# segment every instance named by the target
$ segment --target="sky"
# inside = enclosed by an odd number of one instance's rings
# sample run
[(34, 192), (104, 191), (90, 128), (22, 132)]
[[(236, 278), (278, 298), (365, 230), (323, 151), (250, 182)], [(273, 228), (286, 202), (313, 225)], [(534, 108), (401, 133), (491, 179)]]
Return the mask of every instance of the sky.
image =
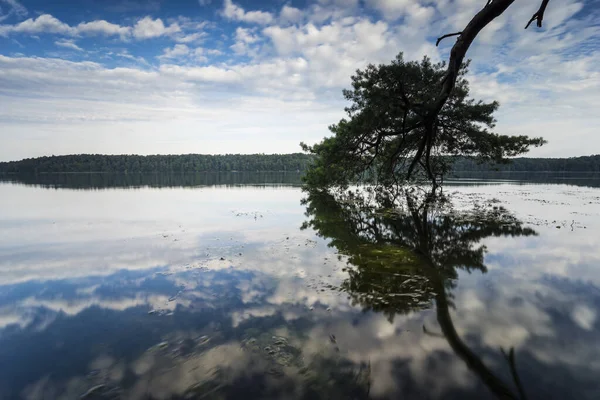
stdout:
[[(345, 116), (342, 89), (349, 87), (351, 74), (369, 64), (388, 63), (401, 51), (409, 61), (428, 56), (435, 61), (445, 60), (455, 39), (447, 39), (437, 48), (434, 39), (446, 33), (459, 31), (486, 2), (482, 0), (252, 0), (0, 0), (0, 162), (47, 155), (90, 153), (116, 154), (245, 153), (287, 153), (300, 151), (299, 142), (314, 143), (329, 135), (328, 126)], [(528, 153), (532, 156), (559, 157), (600, 154), (600, 1), (551, 0), (541, 28), (522, 29), (539, 6), (539, 0), (517, 0), (505, 13), (484, 29), (466, 56), (472, 60), (469, 76), (473, 98), (500, 101), (496, 133), (542, 136), (550, 143)]]

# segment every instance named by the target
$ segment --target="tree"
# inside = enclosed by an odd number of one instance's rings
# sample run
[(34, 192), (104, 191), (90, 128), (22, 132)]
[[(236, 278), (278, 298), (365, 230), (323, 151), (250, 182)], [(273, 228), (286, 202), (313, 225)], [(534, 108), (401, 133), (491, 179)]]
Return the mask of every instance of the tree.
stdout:
[[(469, 155), (477, 155), (483, 160), (506, 162), (506, 157), (526, 152), (530, 146), (539, 146), (545, 142), (540, 138), (530, 139), (524, 136), (513, 137), (494, 135), (482, 128), (480, 123), (493, 128), (492, 112), (498, 107), (497, 103), (480, 104), (479, 114), (452, 114), (453, 102), (461, 99), (467, 102), (468, 87), (464, 78), (465, 70), (464, 59), (469, 48), (481, 30), (498, 17), (512, 4), (515, 0), (488, 0), (483, 9), (476, 14), (462, 31), (444, 35), (437, 40), (436, 45), (445, 38), (457, 35), (457, 40), (451, 50), (448, 63), (432, 66), (427, 59), (421, 63), (422, 71), (415, 70), (415, 64), (403, 62), (401, 55), (391, 66), (367, 67), (366, 71), (358, 71), (353, 80), (354, 93), (345, 92), (346, 98), (355, 102), (346, 110), (351, 120), (344, 120), (330, 128), (335, 135), (312, 147), (302, 144), (304, 150), (315, 154), (319, 157), (307, 179), (308, 183), (323, 185), (340, 185), (357, 176), (357, 172), (368, 172), (370, 177), (376, 176), (379, 181), (396, 180), (398, 173), (405, 172), (407, 178), (411, 178), (417, 167), (421, 166), (431, 181), (436, 182), (436, 176), (443, 173), (447, 164), (432, 161), (434, 150), (443, 151), (447, 146), (456, 151), (467, 150)], [(525, 28), (535, 21), (540, 28), (549, 0), (542, 0), (539, 10), (532, 16)], [(456, 125), (449, 118), (459, 117), (466, 125)], [(385, 116), (384, 120), (393, 124), (383, 125), (375, 116)], [(465, 95), (460, 94), (461, 87), (467, 90)], [(453, 140), (450, 135), (459, 133)], [(385, 99), (391, 104), (385, 106)], [(390, 68), (394, 73), (388, 75)]]
[(493, 114), (500, 105), (496, 102), (487, 103), (470, 99), (468, 82), (464, 77), (467, 72), (468, 62), (460, 68), (458, 78), (450, 96), (433, 119), (428, 116), (428, 110), (437, 95), (437, 82), (443, 80), (445, 73), (445, 63), (434, 64), (426, 57), (420, 62), (406, 61), (400, 53), (391, 64), (375, 66), (370, 64), (365, 70), (358, 70), (352, 78), (352, 90), (344, 90), (344, 97), (352, 103), (345, 110), (349, 116), (329, 128), (334, 135), (311, 147), (303, 145), (304, 150), (317, 155), (316, 161), (306, 178), (309, 183), (321, 186), (336, 185), (342, 186), (359, 177), (379, 183), (388, 184), (395, 181), (399, 175), (405, 174), (410, 178), (419, 162), (430, 181), (446, 172), (451, 156), (462, 155), (502, 163), (509, 157), (526, 152), (530, 146), (538, 146), (544, 143), (543, 139), (524, 136), (513, 136), (499, 135), (490, 131), (496, 123)]

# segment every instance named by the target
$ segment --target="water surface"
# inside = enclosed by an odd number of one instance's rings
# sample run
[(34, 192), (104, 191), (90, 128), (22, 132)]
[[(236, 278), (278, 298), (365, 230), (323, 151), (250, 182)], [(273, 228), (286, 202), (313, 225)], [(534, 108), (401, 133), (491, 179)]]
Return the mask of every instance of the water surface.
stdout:
[(401, 208), (367, 208), (356, 198), (344, 201), (323, 194), (302, 192), (295, 177), (230, 177), (162, 178), (55, 177), (14, 179), (0, 183), (0, 398), (5, 399), (149, 399), (197, 398), (294, 399), (445, 399), (526, 398), (533, 399), (600, 399), (600, 324), (597, 319), (600, 302), (600, 191), (595, 184), (530, 184), (523, 180), (451, 182), (444, 190), (451, 203), (427, 202), (423, 198), (400, 199)]

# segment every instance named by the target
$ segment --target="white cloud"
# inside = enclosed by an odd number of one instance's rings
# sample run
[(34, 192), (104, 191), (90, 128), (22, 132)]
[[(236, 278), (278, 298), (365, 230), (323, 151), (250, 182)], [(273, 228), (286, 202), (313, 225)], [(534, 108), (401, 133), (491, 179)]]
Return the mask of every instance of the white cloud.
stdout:
[(61, 40), (55, 41), (55, 45), (62, 47), (71, 49), (79, 51), (85, 51), (75, 43), (74, 40), (62, 39)]
[(11, 33), (21, 33), (36, 34), (44, 32), (45, 33), (52, 33), (70, 35), (74, 33), (74, 29), (49, 14), (43, 14), (34, 19), (30, 18), (16, 25), (0, 25), (0, 35), (5, 36)]
[[(29, 19), (15, 25), (0, 25), (0, 36), (7, 36), (12, 33), (31, 34), (58, 34), (68, 36), (77, 36), (81, 35), (92, 36), (119, 36), (123, 39), (127, 39), (131, 37), (142, 40), (165, 36), (173, 36), (176, 41), (183, 43), (187, 43), (195, 41), (203, 37), (204, 32), (194, 32), (184, 33), (178, 21), (166, 26), (161, 18), (153, 19), (148, 16), (140, 19), (132, 26), (123, 26), (109, 22), (105, 20), (97, 20), (88, 22), (84, 22), (72, 27), (49, 14), (44, 14), (34, 19)], [(186, 23), (190, 28), (199, 29), (203, 28), (207, 24), (197, 24), (187, 21)]]
[(125, 27), (102, 20), (97, 20), (89, 22), (85, 23), (80, 23), (76, 28), (76, 32), (80, 34), (113, 36), (116, 35), (123, 37), (130, 35), (131, 31), (131, 27)]
[(206, 36), (206, 33), (202, 32), (195, 32), (197, 33), (192, 33), (187, 35), (179, 36), (175, 36), (174, 40), (180, 43), (190, 43), (195, 42), (200, 40)]
[(191, 53), (196, 61), (200, 63), (203, 63), (208, 61), (208, 59), (205, 54), (213, 54), (203, 48), (199, 47), (194, 49)]
[(238, 55), (248, 55), (252, 57), (258, 56), (258, 52), (259, 48), (250, 46), (254, 43), (258, 42), (260, 39), (258, 36), (252, 33), (252, 30), (240, 27), (236, 28), (236, 43), (229, 47)]
[(187, 80), (194, 82), (217, 83), (233, 83), (240, 82), (242, 77), (234, 70), (226, 68), (220, 68), (215, 66), (197, 67), (186, 67), (170, 64), (172, 65), (162, 65), (160, 68), (160, 72), (167, 76)]
[(304, 13), (299, 9), (288, 5), (284, 5), (280, 12), (280, 20), (283, 22), (296, 23), (301, 22), (304, 17)]
[(158, 57), (158, 58), (163, 59), (170, 59), (177, 58), (188, 55), (190, 53), (190, 49), (184, 44), (177, 44), (173, 47), (164, 49), (163, 54)]
[(177, 33), (181, 31), (180, 27), (176, 22), (166, 27), (163, 22), (160, 18), (154, 19), (148, 16), (143, 18), (136, 23), (133, 28), (133, 36), (138, 39), (147, 39)]
[(268, 12), (258, 11), (251, 11), (247, 12), (241, 7), (233, 3), (232, 0), (224, 0), (224, 4), (222, 12), (222, 15), (228, 19), (250, 23), (254, 23), (264, 25), (268, 24), (273, 22), (274, 18), (272, 14)]
[(245, 28), (239, 27), (236, 30), (236, 39), (239, 41), (246, 43), (253, 43), (259, 40), (259, 38), (251, 33), (251, 30)]

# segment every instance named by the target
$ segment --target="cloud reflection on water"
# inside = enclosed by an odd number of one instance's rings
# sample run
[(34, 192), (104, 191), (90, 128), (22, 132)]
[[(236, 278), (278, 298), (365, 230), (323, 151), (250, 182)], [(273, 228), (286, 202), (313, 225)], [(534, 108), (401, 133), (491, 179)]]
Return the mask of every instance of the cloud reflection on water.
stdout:
[[(142, 200), (147, 203), (137, 214), (119, 206), (118, 198), (111, 200), (114, 207), (99, 218), (94, 204), (86, 205), (82, 197), (61, 197), (59, 201), (78, 203), (79, 210), (50, 208), (59, 226), (38, 220), (30, 211), (14, 212), (0, 243), (0, 315), (1, 371), (9, 372), (0, 383), (0, 393), (20, 393), (26, 398), (77, 397), (99, 381), (131, 398), (181, 396), (194, 385), (205, 381), (204, 391), (235, 386), (250, 390), (249, 378), (262, 382), (276, 396), (301, 397), (310, 392), (301, 367), (275, 364), (261, 349), (256, 353), (244, 349), (245, 340), (265, 334), (286, 336), (295, 349), (300, 349), (306, 366), (319, 357), (334, 360), (338, 372), (349, 362), (357, 372), (361, 365), (370, 365), (370, 394), (377, 397), (438, 398), (484, 398), (491, 394), (449, 346), (445, 338), (423, 333), (423, 326), (435, 333), (441, 333), (434, 308), (397, 314), (391, 323), (388, 315), (362, 311), (362, 307), (337, 290), (349, 276), (345, 268), (348, 255), (337, 258), (338, 247), (328, 248), (329, 239), (317, 239), (312, 229), (297, 230), (305, 218), (299, 190), (269, 191), (254, 189), (213, 191), (223, 202), (208, 208), (208, 194), (176, 191), (167, 196), (151, 189), (130, 194), (107, 192), (133, 204)], [(579, 398), (594, 398), (599, 388), (592, 377), (600, 372), (598, 340), (598, 263), (600, 256), (594, 249), (598, 217), (586, 218), (587, 229), (559, 230), (552, 226), (534, 226), (541, 236), (515, 239), (499, 237), (483, 239), (487, 272), (459, 273), (449, 312), (458, 334), (502, 380), (512, 382), (498, 347), (515, 348), (524, 385), (533, 399), (575, 391)], [(519, 198), (519, 188), (512, 188), (518, 197), (502, 199), (517, 216), (565, 220), (571, 214), (552, 211)], [(559, 200), (582, 203), (596, 192), (560, 193)], [(194, 344), (191, 352), (180, 355), (182, 343), (205, 336), (211, 337), (207, 345)], [(263, 219), (232, 213), (238, 209), (263, 211)], [(27, 187), (10, 201), (12, 208), (32, 194)], [(182, 207), (165, 210), (164, 205), (183, 195)], [(474, 191), (481, 199), (496, 194), (490, 187)], [(54, 192), (35, 189), (36, 204), (43, 204), (43, 197)], [(154, 222), (143, 222), (149, 210), (160, 210)], [(154, 345), (167, 340), (169, 347), (159, 352)], [(246, 190), (252, 193), (242, 199), (236, 196)], [(196, 204), (196, 196), (207, 196)], [(27, 379), (10, 379), (20, 374)], [(23, 207), (37, 207), (29, 201)]]

